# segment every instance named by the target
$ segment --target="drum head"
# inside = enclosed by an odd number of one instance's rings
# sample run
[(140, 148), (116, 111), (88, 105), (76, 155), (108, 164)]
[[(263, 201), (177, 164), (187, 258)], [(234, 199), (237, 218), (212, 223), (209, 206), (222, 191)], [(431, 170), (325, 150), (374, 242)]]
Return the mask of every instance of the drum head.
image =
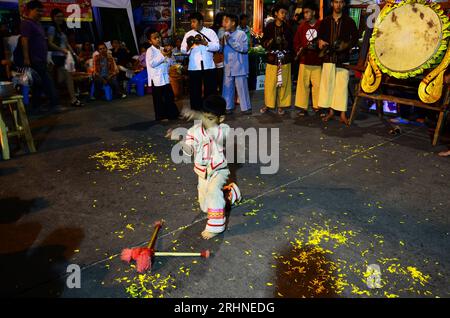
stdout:
[(421, 4), (406, 4), (393, 10), (380, 22), (374, 44), (376, 56), (383, 66), (395, 72), (408, 72), (419, 68), (434, 56), (440, 46), (442, 31), (442, 25), (439, 17), (431, 8)]
[(405, 78), (414, 76), (422, 73), (424, 69), (430, 68), (439, 63), (447, 47), (447, 40), (443, 40), (448, 36), (448, 18), (440, 13), (435, 4), (431, 6), (425, 2), (420, 0), (414, 1), (409, 0), (396, 5), (378, 18), (371, 40), (371, 53), (374, 59), (382, 71), (398, 78)]

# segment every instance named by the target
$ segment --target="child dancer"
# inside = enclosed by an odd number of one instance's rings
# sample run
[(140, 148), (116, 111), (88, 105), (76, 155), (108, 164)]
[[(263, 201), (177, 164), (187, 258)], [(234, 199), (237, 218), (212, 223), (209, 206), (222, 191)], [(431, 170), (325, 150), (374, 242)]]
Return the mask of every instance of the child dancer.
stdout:
[(148, 85), (153, 87), (152, 88), (153, 101), (155, 110), (155, 119), (158, 120), (177, 119), (179, 115), (178, 109), (174, 101), (174, 95), (169, 78), (169, 65), (171, 61), (171, 52), (169, 51), (161, 50), (161, 37), (157, 31), (150, 30), (147, 34), (150, 45), (151, 45), (146, 54), (146, 61), (148, 77)]
[[(209, 239), (223, 232), (225, 229), (226, 220), (225, 213), (226, 199), (231, 205), (241, 200), (241, 195), (239, 189), (235, 183), (230, 184), (224, 188), (230, 173), (224, 151), (226, 138), (229, 133), (230, 129), (229, 125), (223, 123), (225, 119), (226, 103), (222, 96), (211, 95), (203, 101), (203, 108), (201, 112), (193, 111), (188, 111), (183, 114), (188, 120), (195, 119), (200, 121), (189, 129), (184, 139), (181, 141), (183, 150), (188, 156), (194, 156), (194, 170), (198, 176), (198, 198), (201, 210), (208, 214), (208, 220), (205, 228), (201, 235), (204, 239)], [(170, 129), (167, 134), (172, 140), (176, 140), (173, 135)]]

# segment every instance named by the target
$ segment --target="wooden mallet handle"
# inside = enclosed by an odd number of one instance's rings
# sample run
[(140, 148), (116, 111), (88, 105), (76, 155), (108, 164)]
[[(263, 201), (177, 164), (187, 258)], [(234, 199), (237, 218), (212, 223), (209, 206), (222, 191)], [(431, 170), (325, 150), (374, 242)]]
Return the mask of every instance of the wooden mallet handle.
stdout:
[(196, 257), (209, 258), (210, 256), (210, 252), (209, 250), (205, 250), (201, 252), (155, 252), (154, 256), (165, 256), (184, 257)]
[(148, 248), (152, 250), (154, 250), (154, 245), (155, 247), (156, 240), (158, 233), (162, 226), (163, 222), (162, 220), (160, 221), (155, 222), (154, 227), (155, 225), (154, 230), (151, 239), (147, 247)]

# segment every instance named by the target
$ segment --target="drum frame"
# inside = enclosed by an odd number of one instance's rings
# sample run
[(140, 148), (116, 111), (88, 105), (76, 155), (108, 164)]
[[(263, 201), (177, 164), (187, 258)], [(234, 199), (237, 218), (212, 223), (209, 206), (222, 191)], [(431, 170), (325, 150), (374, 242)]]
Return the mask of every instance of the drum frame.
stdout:
[[(429, 3), (424, 0), (406, 0), (396, 4), (394, 0), (388, 0), (386, 4), (381, 11), (377, 19), (370, 42), (369, 56), (367, 66), (364, 72), (363, 78), (361, 83), (363, 91), (370, 94), (375, 92), (380, 86), (383, 75), (383, 73), (400, 79), (413, 78), (423, 73), (425, 69), (429, 69), (436, 65), (435, 69), (426, 76), (419, 87), (419, 96), (422, 102), (431, 104), (437, 102), (442, 96), (443, 79), (444, 73), (450, 62), (450, 53), (448, 49), (450, 45), (449, 41), (450, 37), (450, 22), (438, 3)], [(415, 3), (425, 5), (433, 9), (439, 16), (443, 24), (443, 28), (441, 44), (432, 58), (428, 61), (416, 69), (409, 72), (394, 72), (384, 67), (377, 57), (375, 51), (374, 46), (377, 30), (376, 25), (380, 23), (392, 10), (403, 5)]]
[[(440, 64), (424, 77), (418, 87), (413, 87), (406, 82), (404, 84), (393, 84), (388, 82), (388, 76), (384, 75), (378, 66), (367, 48), (371, 39), (371, 35), (367, 33), (372, 31), (366, 27), (366, 36), (364, 39), (361, 51), (364, 52), (357, 65), (352, 65), (348, 67), (351, 70), (363, 73), (360, 81), (357, 85), (355, 92), (355, 96), (349, 121), (350, 125), (354, 120), (358, 109), (358, 104), (361, 98), (366, 98), (376, 101), (377, 109), (380, 119), (384, 118), (382, 102), (383, 100), (394, 102), (398, 104), (422, 108), (439, 112), (437, 123), (432, 140), (432, 145), (436, 147), (441, 130), (446, 120), (450, 106), (450, 85), (445, 84), (443, 81), (445, 71), (450, 65), (450, 38), (447, 38), (447, 50)], [(419, 99), (401, 98), (396, 96), (379, 93), (380, 86), (387, 87), (394, 87), (402, 89), (418, 89)], [(393, 0), (388, 0), (382, 11), (388, 9), (397, 3)], [(387, 127), (392, 125), (386, 121)], [(397, 80), (402, 83), (402, 79)]]

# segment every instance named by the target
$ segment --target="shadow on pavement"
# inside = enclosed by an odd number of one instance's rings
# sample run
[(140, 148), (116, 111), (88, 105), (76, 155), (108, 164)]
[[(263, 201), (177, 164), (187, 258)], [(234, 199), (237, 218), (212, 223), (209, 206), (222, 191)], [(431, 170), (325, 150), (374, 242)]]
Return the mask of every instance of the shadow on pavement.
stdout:
[(71, 257), (79, 246), (84, 236), (83, 231), (79, 228), (58, 228), (45, 237), (40, 243), (36, 244), (43, 225), (36, 222), (20, 222), (25, 215), (36, 212), (47, 207), (49, 202), (41, 198), (36, 198), (29, 200), (22, 200), (16, 196), (0, 200), (1, 211), (0, 216), (0, 271), (2, 275), (2, 280), (0, 286), (0, 296), (16, 297), (33, 288), (54, 279), (53, 283), (46, 285), (45, 289), (38, 288), (32, 294), (39, 297), (58, 297), (64, 288), (64, 282), (54, 280), (67, 271), (66, 267)]

